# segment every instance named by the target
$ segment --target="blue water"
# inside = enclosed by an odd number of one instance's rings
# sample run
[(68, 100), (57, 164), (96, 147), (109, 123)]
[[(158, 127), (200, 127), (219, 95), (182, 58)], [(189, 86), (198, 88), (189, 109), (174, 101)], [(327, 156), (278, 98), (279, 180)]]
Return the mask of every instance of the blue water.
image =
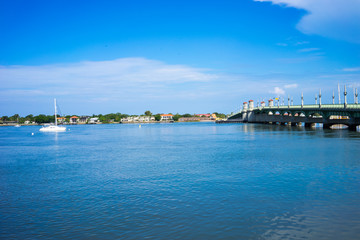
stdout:
[(0, 239), (234, 239), (359, 239), (360, 233), (360, 133), (341, 130), (306, 129), (295, 127), (243, 124), (176, 123), (170, 124), (126, 125), (117, 124), (103, 125), (69, 126), (70, 131), (63, 133), (40, 133), (37, 127), (0, 127)]

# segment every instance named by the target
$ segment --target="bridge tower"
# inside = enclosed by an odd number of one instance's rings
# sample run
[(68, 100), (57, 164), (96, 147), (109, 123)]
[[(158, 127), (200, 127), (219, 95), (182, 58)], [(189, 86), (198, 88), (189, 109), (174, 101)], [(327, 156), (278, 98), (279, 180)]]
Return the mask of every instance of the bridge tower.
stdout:
[(269, 99), (271, 100), (268, 100), (268, 105), (269, 107), (273, 107), (274, 105), (273, 99)]
[(332, 104), (335, 104), (335, 97), (334, 92), (333, 90), (332, 100)]
[(261, 105), (262, 108), (265, 107), (265, 102), (263, 101), (262, 100)]
[(254, 101), (253, 100), (249, 100), (249, 110), (253, 110), (254, 108)]
[(321, 88), (319, 91), (319, 108), (321, 108), (321, 98), (322, 94), (321, 93)]
[(355, 90), (355, 104), (358, 104), (358, 96), (357, 87)]
[(315, 95), (315, 103), (317, 106), (317, 100), (318, 98), (316, 94)]
[(243, 102), (243, 109), (245, 112), (248, 108), (248, 102)]

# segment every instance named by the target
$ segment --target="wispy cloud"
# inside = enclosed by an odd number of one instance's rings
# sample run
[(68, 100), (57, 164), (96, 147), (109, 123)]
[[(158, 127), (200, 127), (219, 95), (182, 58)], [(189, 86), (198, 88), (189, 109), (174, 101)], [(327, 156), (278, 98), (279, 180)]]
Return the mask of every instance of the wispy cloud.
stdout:
[(303, 48), (305, 49), (301, 49), (297, 51), (304, 53), (308, 52), (312, 52), (320, 50), (319, 48)]
[(297, 88), (298, 86), (298, 84), (288, 84), (283, 87), (287, 89), (292, 88)]
[(34, 94), (58, 95), (68, 96), (72, 95), (80, 95), (92, 98), (99, 95), (126, 96), (141, 92), (143, 93), (150, 89), (155, 93), (162, 89), (178, 84), (187, 84), (212, 81), (218, 77), (214, 74), (208, 73), (206, 69), (198, 69), (180, 65), (169, 65), (158, 61), (141, 58), (125, 58), (111, 61), (89, 62), (91, 61), (72, 64), (61, 64), (37, 66), (19, 66), (1, 67), (0, 70), (2, 85), (0, 89), (3, 94), (9, 93), (13, 94), (17, 92), (22, 94), (26, 91), (28, 95)]
[(325, 0), (255, 0), (253, 1), (266, 2), (270, 2), (288, 7), (292, 7), (305, 10), (309, 13), (303, 17), (298, 24), (297, 27), (300, 31), (306, 34), (315, 34), (327, 37), (344, 40), (356, 43), (360, 43), (360, 0), (331, 0), (333, 1)]
[(342, 71), (349, 72), (356, 72), (360, 71), (360, 67), (357, 67), (353, 68), (346, 68), (342, 69)]

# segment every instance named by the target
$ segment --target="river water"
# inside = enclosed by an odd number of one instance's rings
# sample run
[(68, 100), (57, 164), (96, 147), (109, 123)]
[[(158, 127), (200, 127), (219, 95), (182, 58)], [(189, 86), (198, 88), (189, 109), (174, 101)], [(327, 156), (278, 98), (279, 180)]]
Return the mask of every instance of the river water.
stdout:
[(86, 125), (69, 126), (70, 130), (64, 133), (40, 133), (37, 126), (21, 127), (0, 127), (0, 239), (230, 239), (358, 239), (360, 233), (360, 133), (343, 130), (307, 129), (296, 127), (242, 124), (186, 123), (168, 124), (144, 124), (140, 127), (132, 124)]

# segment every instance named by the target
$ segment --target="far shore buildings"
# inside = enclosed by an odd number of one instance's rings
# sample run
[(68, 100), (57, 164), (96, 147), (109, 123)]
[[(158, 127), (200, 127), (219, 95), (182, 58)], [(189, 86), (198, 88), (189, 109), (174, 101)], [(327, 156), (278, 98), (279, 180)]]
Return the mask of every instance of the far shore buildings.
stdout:
[(123, 118), (121, 120), (122, 123), (126, 123), (143, 122), (153, 122), (155, 121), (155, 117), (153, 116), (129, 116), (131, 117)]
[(66, 118), (64, 117), (58, 117), (57, 120), (58, 124), (62, 124), (66, 122)]
[(90, 118), (88, 122), (90, 124), (99, 124), (100, 122), (99, 118), (97, 117), (92, 117), (94, 118)]
[(75, 116), (71, 116), (73, 117), (70, 117), (69, 122), (71, 124), (77, 124), (79, 121), (79, 117)]
[(84, 124), (88, 123), (88, 122), (90, 118), (90, 116), (80, 116), (79, 121), (80, 124)]
[(195, 114), (195, 117), (185, 117), (179, 118), (178, 122), (199, 122), (203, 121), (204, 122), (215, 121), (217, 118), (216, 114)]
[(173, 115), (171, 114), (162, 114), (160, 115), (161, 117), (160, 121), (173, 121)]

